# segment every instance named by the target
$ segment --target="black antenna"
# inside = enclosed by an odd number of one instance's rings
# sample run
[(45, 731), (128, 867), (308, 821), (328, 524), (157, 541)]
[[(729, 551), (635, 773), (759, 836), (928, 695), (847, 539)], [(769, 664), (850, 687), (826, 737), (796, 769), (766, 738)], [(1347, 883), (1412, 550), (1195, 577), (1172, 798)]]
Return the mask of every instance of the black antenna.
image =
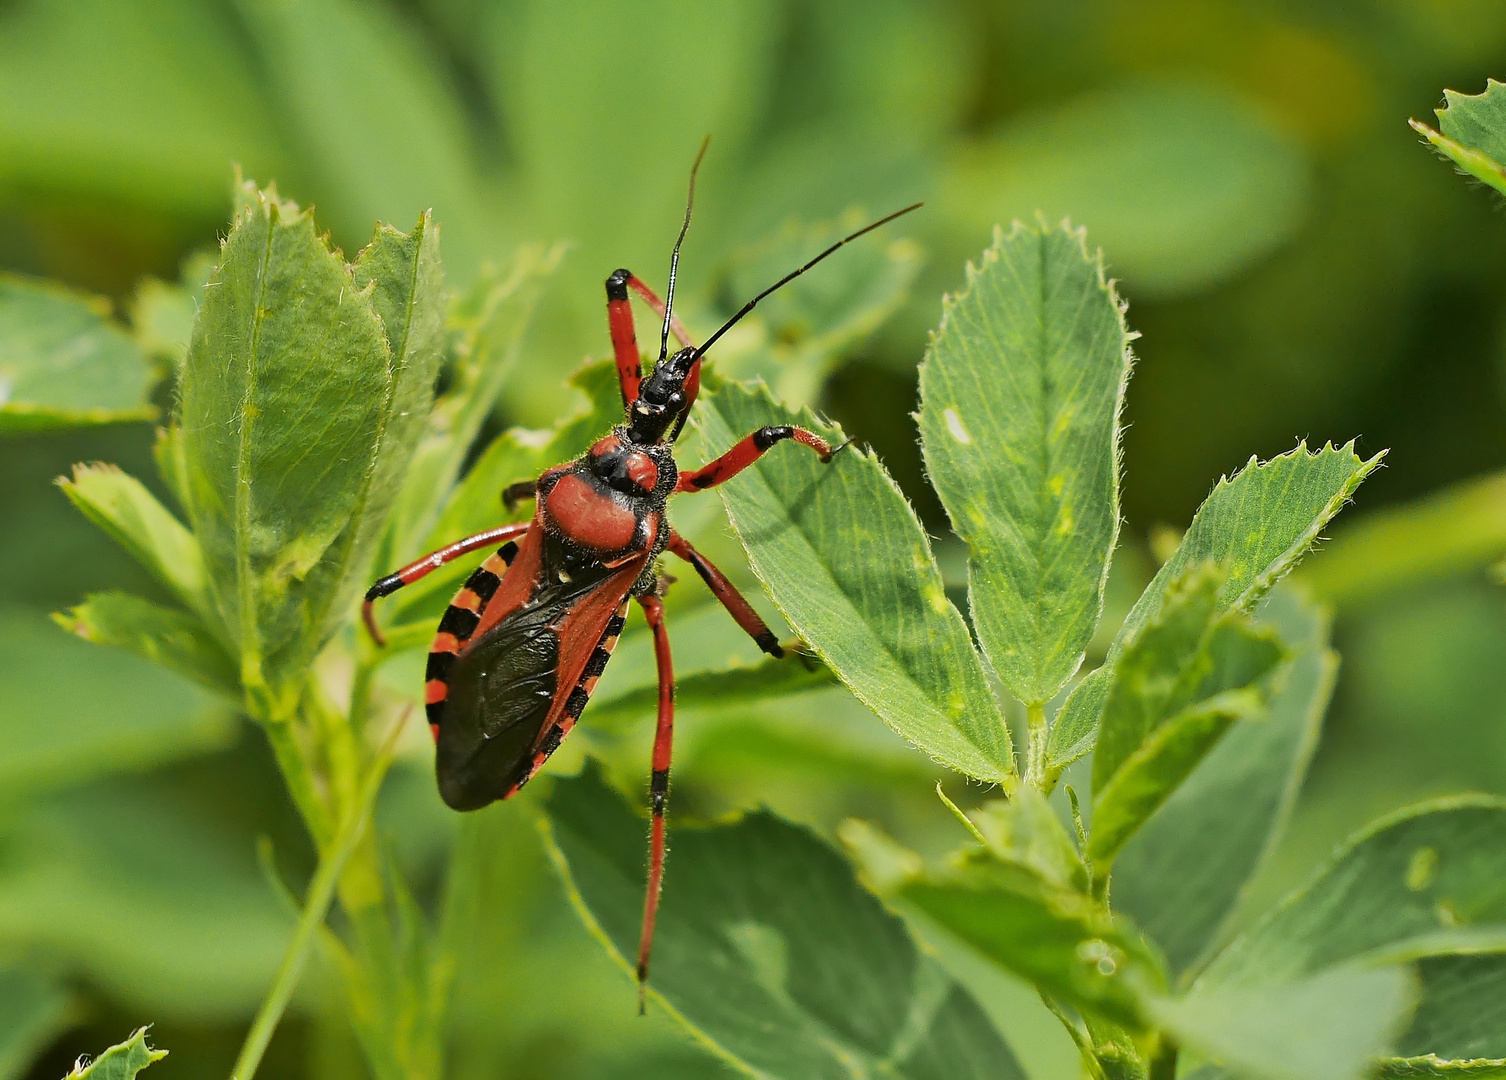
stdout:
[(763, 299), (810, 269), (848, 243), (924, 205), (920, 201), (877, 220), (836, 242), (803, 265), (779, 280), (749, 301), (696, 350), (697, 358), (702, 357), (715, 342), (744, 317)]
[(663, 325), (661, 332), (661, 347), (657, 361), (662, 363), (667, 356), (667, 344), (670, 333), (679, 254), (691, 220), (694, 199), (696, 176), (703, 157), (709, 144), (709, 133), (704, 139), (693, 164), (690, 174), (686, 208), (683, 223), (672, 252)]

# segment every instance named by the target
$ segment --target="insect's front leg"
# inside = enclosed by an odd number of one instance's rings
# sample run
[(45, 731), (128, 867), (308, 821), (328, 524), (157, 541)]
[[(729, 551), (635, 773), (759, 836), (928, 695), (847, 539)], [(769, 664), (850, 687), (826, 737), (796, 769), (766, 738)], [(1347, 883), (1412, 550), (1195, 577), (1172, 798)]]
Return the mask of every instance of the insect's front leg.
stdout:
[(815, 450), (823, 463), (829, 463), (851, 440), (833, 449), (824, 439), (809, 430), (787, 425), (770, 425), (759, 429), (744, 438), (719, 457), (698, 470), (680, 473), (675, 493), (704, 490), (727, 481), (751, 465), (776, 444), (785, 440), (791, 440)]
[[(641, 357), (636, 338), (635, 326), (628, 294), (629, 290), (638, 294), (662, 320), (667, 307), (654, 291), (627, 269), (617, 269), (606, 280), (609, 328), (624, 407), (638, 397), (642, 376)], [(679, 318), (671, 315), (670, 329), (683, 346), (690, 348), (693, 344)]]
[(664, 816), (668, 797), (674, 718), (674, 680), (670, 645), (663, 617), (663, 607), (658, 595), (651, 593), (638, 598), (653, 636), (658, 679), (658, 711), (652, 758), (650, 859), (636, 974), (639, 986), (639, 1012), (643, 1014), (646, 1004), (646, 983), (661, 889), (665, 854), (665, 827)]

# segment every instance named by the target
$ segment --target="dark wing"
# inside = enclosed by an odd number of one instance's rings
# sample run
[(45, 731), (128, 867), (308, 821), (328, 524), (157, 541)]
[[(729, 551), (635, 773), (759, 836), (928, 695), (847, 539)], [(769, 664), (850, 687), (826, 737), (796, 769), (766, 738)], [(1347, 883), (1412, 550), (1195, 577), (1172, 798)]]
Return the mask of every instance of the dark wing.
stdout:
[(476, 635), (457, 655), (447, 675), (448, 688), (437, 736), (436, 774), (442, 798), (455, 810), (471, 810), (513, 794), (551, 753), (580, 712), (567, 717), (567, 705), (575, 705), (573, 694), (600, 644), (622, 629), (619, 613), (646, 560), (634, 560), (627, 565), (574, 576), (563, 582), (553, 575), (542, 575), (531, 598)]

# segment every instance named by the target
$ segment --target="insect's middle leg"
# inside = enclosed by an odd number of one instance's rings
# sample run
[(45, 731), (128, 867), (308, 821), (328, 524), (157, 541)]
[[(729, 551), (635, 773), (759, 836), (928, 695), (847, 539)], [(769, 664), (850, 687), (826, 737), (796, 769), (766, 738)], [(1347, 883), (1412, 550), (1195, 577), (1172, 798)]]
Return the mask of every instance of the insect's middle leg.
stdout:
[(665, 852), (665, 827), (664, 816), (668, 797), (674, 716), (674, 680), (670, 645), (663, 618), (663, 606), (658, 596), (650, 594), (638, 598), (653, 636), (658, 679), (658, 712), (652, 759), (650, 859), (637, 966), (640, 1015), (645, 1009), (646, 984), (662, 881)]
[(721, 571), (677, 532), (671, 532), (668, 550), (693, 566), (711, 591), (737, 623), (763, 651), (777, 658), (784, 658), (785, 652), (777, 638), (754, 608)]
[(829, 463), (835, 454), (849, 444), (844, 443), (834, 449), (821, 437), (803, 428), (785, 425), (770, 425), (759, 429), (744, 438), (719, 457), (698, 470), (680, 473), (675, 492), (699, 491), (725, 482), (750, 466), (778, 442), (792, 440), (814, 450), (823, 463)]

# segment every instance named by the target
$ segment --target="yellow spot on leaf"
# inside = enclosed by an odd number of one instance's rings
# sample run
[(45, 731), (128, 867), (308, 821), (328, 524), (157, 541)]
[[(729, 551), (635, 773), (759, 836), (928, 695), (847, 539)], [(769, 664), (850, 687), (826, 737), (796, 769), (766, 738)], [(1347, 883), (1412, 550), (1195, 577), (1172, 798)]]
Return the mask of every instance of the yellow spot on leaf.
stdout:
[(1413, 852), (1405, 876), (1405, 884), (1410, 891), (1419, 892), (1427, 888), (1435, 879), (1438, 866), (1438, 854), (1435, 848), (1424, 846)]

